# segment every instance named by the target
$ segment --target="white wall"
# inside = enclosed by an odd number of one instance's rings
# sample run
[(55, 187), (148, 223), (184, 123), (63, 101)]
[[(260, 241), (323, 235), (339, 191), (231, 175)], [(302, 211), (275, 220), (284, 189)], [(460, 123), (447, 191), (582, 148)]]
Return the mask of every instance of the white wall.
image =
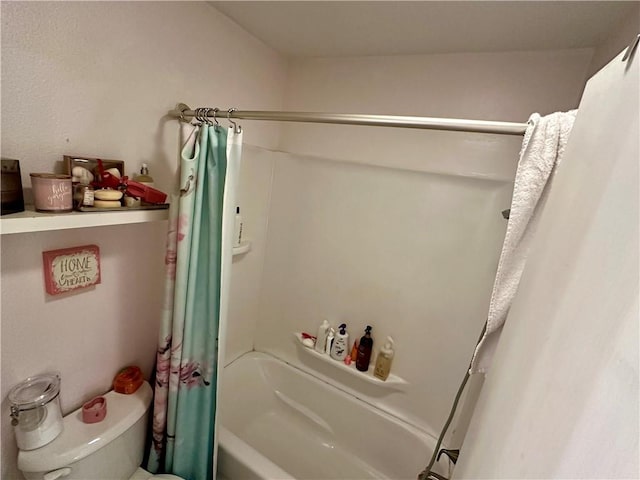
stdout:
[(639, 347), (639, 262), (639, 153), (638, 133), (640, 126), (639, 70), (640, 58), (636, 54), (633, 66), (624, 65), (620, 55), (588, 82), (564, 157), (543, 212), (517, 295), (512, 305), (454, 473), (454, 478), (540, 478), (587, 479), (640, 478)]
[[(260, 311), (255, 347), (320, 373), (354, 391), (357, 396), (386, 409), (435, 435), (441, 419), (445, 417), (450, 401), (448, 395), (465, 372), (467, 358), (482, 327), (506, 223), (499, 212), (509, 206), (511, 187), (509, 183), (412, 172), (404, 170), (327, 161), (292, 155), (281, 155), (276, 160)], [(353, 340), (362, 336), (366, 325), (372, 325), (375, 351), (381, 346), (387, 335), (393, 336), (397, 350), (392, 371), (410, 383), (402, 393), (369, 386), (300, 352), (292, 337), (294, 330), (315, 333), (323, 318), (328, 318), (334, 327), (345, 321)]]
[(251, 242), (251, 249), (248, 253), (233, 257), (231, 300), (228, 328), (226, 338), (225, 364), (254, 348), (256, 321), (261, 315), (259, 302), (265, 255), (274, 163), (274, 153), (266, 149), (245, 145), (243, 148), (238, 201), (243, 219), (243, 239)]
[[(331, 58), (293, 60), (289, 71), (286, 106), (290, 110), (407, 115), (521, 122), (526, 122), (532, 112), (544, 113), (575, 108), (579, 101), (592, 53), (591, 49), (561, 51), (422, 55), (383, 57)], [(516, 164), (513, 154), (518, 152), (521, 138), (500, 136), (383, 128), (292, 124), (284, 124), (280, 149), (288, 152), (379, 165), (387, 165), (415, 170), (512, 179)]]
[[(434, 435), (442, 426), (485, 319), (505, 224), (499, 212), (507, 207), (522, 137), (364, 127), (286, 124), (280, 148), (291, 153), (276, 159), (256, 348), (266, 350), (338, 381), (345, 388), (351, 388), (362, 398), (403, 417)], [(285, 105), (289, 110), (421, 115), (525, 122), (533, 111), (544, 113), (577, 107), (592, 54), (591, 49), (566, 51), (292, 60)], [(392, 371), (412, 383), (405, 394), (374, 390), (318, 364), (304, 363), (290, 337), (293, 330), (314, 331), (326, 315), (336, 324), (345, 320), (352, 335), (361, 336), (365, 323), (373, 324), (376, 349), (388, 333), (395, 336), (398, 351)]]
[[(10, 388), (27, 377), (50, 371), (60, 371), (62, 378), (61, 405), (65, 412), (75, 409), (85, 401), (107, 390), (119, 369), (128, 365), (140, 365), (148, 379), (154, 364), (160, 313), (160, 300), (163, 290), (165, 221), (148, 224), (70, 230), (47, 233), (4, 235), (2, 239), (2, 266), (1, 294), (2, 312), (1, 363), (2, 409), (2, 479), (23, 478), (15, 469), (16, 450), (9, 415), (10, 404), (6, 397)], [(95, 243), (100, 247), (102, 276), (101, 284), (83, 291), (52, 297), (45, 293), (41, 251)]]
[[(282, 58), (204, 2), (2, 2), (2, 156), (21, 159), (24, 187), (29, 187), (29, 172), (60, 170), (63, 153), (125, 160), (128, 174), (136, 170), (141, 162), (148, 162), (160, 189), (171, 189), (178, 151), (178, 122), (165, 114), (179, 102), (196, 105), (281, 110), (286, 64)], [(28, 376), (52, 369), (61, 370), (63, 380), (62, 407), (67, 412), (98, 391), (105, 391), (119, 368), (130, 363), (139, 363), (148, 375), (153, 364), (162, 287), (165, 222), (157, 224), (6, 236), (2, 237), (2, 478), (19, 478), (15, 468), (15, 450), (5, 398), (9, 387)], [(93, 242), (99, 245), (103, 253), (104, 282), (95, 289), (52, 300), (43, 293), (41, 251)], [(262, 264), (259, 247), (233, 271), (234, 302), (230, 312), (230, 337), (239, 340), (227, 347), (231, 353), (250, 349), (253, 343), (233, 330), (257, 294), (246, 293), (247, 283), (254, 289)], [(241, 201), (249, 233), (259, 245), (264, 234), (262, 196), (249, 195), (248, 186), (270, 182), (270, 167), (251, 161), (249, 154), (242, 171)], [(256, 123), (245, 131), (245, 142), (268, 148), (276, 146), (279, 136), (278, 124)]]
[(594, 74), (627, 47), (640, 32), (640, 2), (632, 2), (634, 5), (633, 9), (620, 25), (612, 31), (609, 37), (595, 50), (589, 69), (589, 77)]

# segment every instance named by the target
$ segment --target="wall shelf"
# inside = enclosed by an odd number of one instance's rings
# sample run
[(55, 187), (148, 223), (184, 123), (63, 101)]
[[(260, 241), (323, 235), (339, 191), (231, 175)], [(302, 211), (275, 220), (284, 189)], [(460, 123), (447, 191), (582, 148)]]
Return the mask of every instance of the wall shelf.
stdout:
[(32, 206), (27, 206), (25, 211), (0, 217), (0, 235), (50, 231), (70, 229), (141, 223), (161, 221), (168, 219), (168, 209), (118, 211), (92, 212), (77, 212), (54, 214), (36, 212)]
[(390, 374), (386, 381), (373, 376), (374, 365), (370, 364), (368, 372), (362, 372), (356, 369), (354, 362), (347, 366), (343, 361), (339, 361), (332, 359), (329, 355), (317, 352), (312, 348), (305, 346), (302, 342), (303, 338), (301, 332), (294, 332), (293, 334), (297, 345), (302, 351), (310, 356), (318, 359), (333, 366), (338, 369), (346, 372), (368, 383), (383, 387), (391, 388), (395, 390), (399, 390), (399, 388), (408, 384), (406, 380), (394, 374)]

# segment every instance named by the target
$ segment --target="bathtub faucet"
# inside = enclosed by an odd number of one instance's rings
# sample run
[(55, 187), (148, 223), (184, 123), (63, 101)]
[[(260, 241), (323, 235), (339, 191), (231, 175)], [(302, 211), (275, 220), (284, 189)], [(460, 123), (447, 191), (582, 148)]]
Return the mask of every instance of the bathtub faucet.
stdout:
[(448, 478), (434, 472), (430, 472), (426, 473), (427, 472), (422, 472), (418, 478), (418, 480), (449, 480)]
[[(418, 480), (448, 480), (447, 478), (435, 472), (431, 471), (429, 467), (418, 475)], [(441, 455), (444, 454), (449, 458), (451, 462), (455, 465), (457, 461), (459, 454), (459, 449), (455, 450), (441, 449), (438, 453), (436, 461), (439, 461)]]
[(435, 461), (439, 461), (440, 457), (443, 453), (448, 456), (451, 462), (455, 465), (458, 459), (459, 454), (460, 450), (459, 449), (453, 450), (445, 449), (441, 449), (438, 454), (437, 456), (437, 460)]

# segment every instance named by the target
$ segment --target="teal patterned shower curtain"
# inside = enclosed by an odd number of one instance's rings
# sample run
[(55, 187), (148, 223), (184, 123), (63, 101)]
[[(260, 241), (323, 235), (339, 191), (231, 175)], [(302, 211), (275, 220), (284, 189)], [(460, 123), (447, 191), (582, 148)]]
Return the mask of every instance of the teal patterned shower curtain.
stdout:
[(218, 383), (222, 341), (227, 309), (232, 257), (232, 239), (242, 142), (242, 132), (206, 124), (182, 124), (183, 145), (181, 149), (179, 194), (172, 195), (165, 261), (166, 271), (163, 311), (157, 355), (152, 437), (147, 468), (153, 473), (171, 473), (189, 480), (208, 480), (215, 477), (215, 429)]

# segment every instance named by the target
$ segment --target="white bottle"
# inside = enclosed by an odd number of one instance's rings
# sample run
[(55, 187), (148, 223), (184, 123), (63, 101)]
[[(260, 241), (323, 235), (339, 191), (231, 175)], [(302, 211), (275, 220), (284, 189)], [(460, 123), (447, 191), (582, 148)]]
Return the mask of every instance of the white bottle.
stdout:
[(320, 353), (324, 353), (326, 345), (328, 333), (329, 333), (330, 326), (329, 322), (325, 319), (319, 327), (316, 339), (315, 350)]
[(351, 354), (348, 350), (349, 346), (349, 335), (346, 330), (346, 324), (342, 323), (339, 327), (339, 330), (335, 337), (335, 339), (331, 348), (331, 352), (330, 354), (333, 359), (341, 361), (346, 357), (348, 353)]
[(238, 247), (241, 243), (242, 239), (242, 234), (243, 226), (242, 217), (240, 214), (240, 207), (237, 205), (236, 210), (234, 230), (234, 246)]
[(326, 355), (330, 355), (331, 350), (334, 339), (335, 334), (335, 330), (332, 328), (330, 328), (329, 333), (327, 337), (325, 351)]

